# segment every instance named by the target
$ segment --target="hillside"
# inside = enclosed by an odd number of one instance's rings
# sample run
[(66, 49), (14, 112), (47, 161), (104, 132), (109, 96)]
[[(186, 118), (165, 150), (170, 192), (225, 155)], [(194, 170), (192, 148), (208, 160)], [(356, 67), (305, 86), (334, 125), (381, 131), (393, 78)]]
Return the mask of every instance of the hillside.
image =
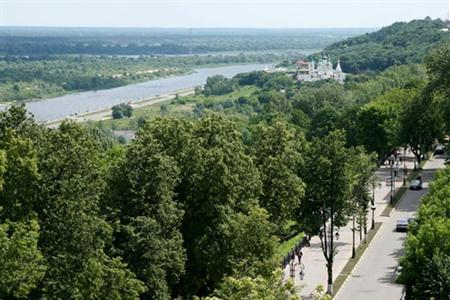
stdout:
[(402, 22), (398, 22), (383, 28), (381, 30), (356, 37), (349, 38), (326, 47), (321, 54), (330, 56), (334, 60), (340, 58), (344, 72), (356, 73), (368, 70), (379, 71), (394, 65), (409, 63), (421, 63), (424, 57), (431, 48), (445, 40), (450, 40), (450, 33), (441, 31), (445, 24), (442, 20), (432, 20), (430, 17), (423, 20), (414, 20), (408, 23)]

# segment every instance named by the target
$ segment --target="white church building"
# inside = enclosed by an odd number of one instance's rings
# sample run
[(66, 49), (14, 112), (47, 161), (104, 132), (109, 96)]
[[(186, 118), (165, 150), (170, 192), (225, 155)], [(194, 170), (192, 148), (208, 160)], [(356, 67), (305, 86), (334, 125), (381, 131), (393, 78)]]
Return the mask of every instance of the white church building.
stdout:
[(315, 61), (304, 61), (300, 60), (296, 62), (297, 72), (297, 80), (302, 81), (312, 81), (332, 79), (340, 83), (344, 83), (346, 75), (342, 70), (339, 59), (335, 69), (331, 62), (328, 58), (324, 58), (317, 63), (317, 67)]

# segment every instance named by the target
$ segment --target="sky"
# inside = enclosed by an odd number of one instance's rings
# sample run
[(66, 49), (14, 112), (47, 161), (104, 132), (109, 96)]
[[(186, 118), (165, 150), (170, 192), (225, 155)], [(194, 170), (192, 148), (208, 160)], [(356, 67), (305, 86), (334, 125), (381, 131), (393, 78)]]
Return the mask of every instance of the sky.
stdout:
[(370, 27), (376, 28), (388, 25), (396, 21), (407, 21), (429, 16), (434, 19), (447, 17), (449, 0), (261, 0), (0, 0), (0, 26), (36, 26), (143, 27), (210, 28), (220, 27), (227, 28), (348, 28), (355, 27), (366, 28)]

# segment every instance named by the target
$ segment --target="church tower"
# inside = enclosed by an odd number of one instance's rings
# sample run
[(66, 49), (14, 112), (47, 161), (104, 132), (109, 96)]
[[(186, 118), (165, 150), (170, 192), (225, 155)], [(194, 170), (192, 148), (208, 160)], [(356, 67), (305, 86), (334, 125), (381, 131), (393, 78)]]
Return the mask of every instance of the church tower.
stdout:
[(339, 58), (337, 64), (336, 69), (337, 72), (342, 72), (342, 69), (340, 63), (340, 59)]

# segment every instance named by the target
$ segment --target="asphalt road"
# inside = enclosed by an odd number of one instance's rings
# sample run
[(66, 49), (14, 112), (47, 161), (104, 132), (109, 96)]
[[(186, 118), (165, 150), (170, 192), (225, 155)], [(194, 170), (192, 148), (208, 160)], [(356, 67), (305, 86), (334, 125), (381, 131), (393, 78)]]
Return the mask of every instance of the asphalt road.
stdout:
[(349, 278), (344, 284), (334, 299), (343, 300), (402, 300), (403, 286), (395, 283), (395, 270), (398, 265), (399, 258), (403, 253), (404, 249), (403, 245), (406, 237), (406, 232), (395, 232), (396, 220), (400, 218), (414, 217), (420, 203), (420, 199), (428, 192), (429, 182), (432, 181), (434, 173), (437, 169), (443, 168), (444, 160), (442, 157), (435, 157), (427, 162), (421, 175), (424, 182), (424, 189), (420, 191), (414, 191), (408, 190), (397, 208), (391, 215), (391, 217), (385, 217), (381, 220), (383, 224), (379, 231), (354, 270)]

